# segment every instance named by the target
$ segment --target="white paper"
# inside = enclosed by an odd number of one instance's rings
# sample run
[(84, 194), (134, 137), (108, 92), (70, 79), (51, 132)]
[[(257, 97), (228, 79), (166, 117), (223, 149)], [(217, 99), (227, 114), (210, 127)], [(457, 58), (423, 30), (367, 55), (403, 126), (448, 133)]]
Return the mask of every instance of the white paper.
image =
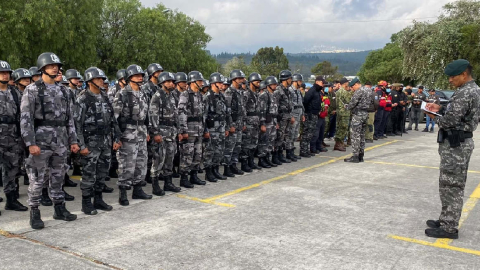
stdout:
[(441, 116), (443, 116), (435, 112), (433, 112), (427, 109), (426, 106), (428, 103), (424, 101), (422, 101), (421, 108), (424, 111), (434, 115)]

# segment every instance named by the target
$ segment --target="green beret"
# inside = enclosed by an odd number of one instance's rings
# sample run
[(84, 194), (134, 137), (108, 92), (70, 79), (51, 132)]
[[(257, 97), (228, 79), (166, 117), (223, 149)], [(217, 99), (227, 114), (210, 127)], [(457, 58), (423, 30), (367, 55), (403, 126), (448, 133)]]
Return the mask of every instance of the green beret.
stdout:
[(360, 80), (358, 78), (354, 78), (349, 84), (350, 87), (353, 87), (356, 83), (360, 83)]
[(467, 60), (463, 59), (459, 59), (450, 63), (446, 66), (445, 71), (444, 71), (447, 76), (455, 76), (459, 75), (465, 71), (470, 64)]

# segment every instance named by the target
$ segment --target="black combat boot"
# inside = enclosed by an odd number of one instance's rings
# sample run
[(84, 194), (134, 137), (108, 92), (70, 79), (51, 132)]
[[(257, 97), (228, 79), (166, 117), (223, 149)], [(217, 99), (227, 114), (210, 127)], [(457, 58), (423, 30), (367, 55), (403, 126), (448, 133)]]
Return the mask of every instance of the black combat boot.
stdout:
[(152, 180), (152, 193), (157, 196), (163, 196), (165, 195), (165, 191), (164, 191), (160, 188), (159, 183), (158, 177), (153, 177)]
[(181, 174), (180, 185), (181, 187), (190, 188), (194, 188), (194, 185), (189, 181), (188, 176), (185, 172), (184, 174)]
[(26, 174), (23, 176), (24, 184), (25, 185), (29, 185), (30, 183), (29, 179), (28, 174)]
[(259, 159), (258, 166), (262, 167), (263, 168), (270, 168), (272, 167), (268, 164), (267, 159), (267, 157), (260, 157)]
[(19, 199), (20, 195), (19, 194), (19, 178), (16, 178), (15, 181), (16, 187), (14, 195), (15, 195), (15, 199)]
[(78, 184), (72, 181), (67, 173), (65, 173), (64, 180), (64, 187), (76, 187)]
[(110, 211), (113, 210), (113, 207), (107, 204), (103, 199), (103, 193), (98, 191), (95, 192), (93, 207), (94, 206), (95, 209), (106, 211)]
[(149, 184), (152, 184), (152, 179), (150, 174), (150, 170), (149, 169), (145, 177), (145, 182)]
[(448, 232), (441, 228), (430, 228), (425, 230), (425, 234), (429, 237), (436, 238), (441, 238), (458, 239), (458, 230), (456, 229), (455, 228), (454, 232)]
[(291, 150), (286, 150), (287, 156), (285, 157), (293, 162), (296, 162), (297, 160), (293, 152), (293, 149), (289, 149)]
[(114, 189), (114, 188), (109, 187), (105, 184), (104, 184), (102, 192), (105, 193), (113, 193)]
[(248, 160), (248, 165), (251, 169), (260, 170), (263, 168), (259, 166), (256, 165), (258, 164), (255, 164), (254, 160), (255, 150), (253, 149), (254, 150), (250, 150)]
[(252, 172), (252, 168), (250, 168), (248, 164), (248, 160), (245, 158), (244, 158), (240, 160), (241, 164), (241, 170), (244, 172), (250, 173)]
[(30, 213), (30, 224), (32, 229), (43, 229), (44, 227), (44, 223), (41, 219), (40, 209), (39, 211), (38, 207), (32, 207)]
[(204, 173), (204, 172), (203, 168), (200, 167), (197, 171), (197, 173), (201, 173), (200, 174)]
[(426, 225), (431, 228), (440, 228), (441, 226), (441, 224), (439, 220), (427, 220)]
[(206, 185), (206, 182), (202, 180), (199, 178), (198, 177), (197, 172), (196, 170), (192, 170), (190, 173), (190, 183), (197, 185)]
[(50, 198), (48, 192), (48, 188), (42, 188), (41, 202), (40, 200), (41, 205), (46, 206), (52, 206), (53, 204), (53, 203)]
[(268, 162), (269, 160), (269, 165), (273, 167), (276, 167), (283, 164), (278, 160), (278, 156), (276, 151), (272, 151), (270, 155), (269, 156), (271, 155), (272, 156), (271, 161), (270, 163), (270, 158), (267, 159)]
[(98, 213), (92, 203), (92, 198), (89, 194), (88, 196), (82, 196), (82, 207), (81, 211), (85, 213), (87, 215), (95, 215)]
[(72, 221), (76, 220), (77, 218), (78, 217), (74, 214), (71, 214), (66, 208), (64, 201), (63, 203), (59, 203), (54, 205), (54, 213), (53, 218), (57, 220)]
[(16, 193), (15, 191), (11, 191), (13, 192), (6, 193), (6, 197), (7, 201), (6, 200), (5, 210), (22, 211), (26, 211), (29, 209), (23, 205), (19, 202), (18, 201), (16, 197)]
[(82, 176), (82, 172), (80, 168), (81, 167), (77, 165), (73, 165), (73, 170), (72, 175), (77, 176)]
[(218, 182), (218, 178), (217, 180), (215, 176), (214, 176), (212, 167), (206, 167), (205, 169), (206, 173), (205, 176), (205, 180), (211, 182)]
[(125, 186), (119, 186), (119, 204), (123, 206), (128, 206), (129, 204), (127, 193), (127, 190)]
[(118, 166), (112, 166), (109, 170), (109, 177), (112, 178), (118, 178), (117, 167)]
[(290, 151), (292, 151), (293, 157), (294, 157), (298, 160), (302, 159), (301, 158), (300, 156), (295, 155), (295, 149), (297, 148), (294, 148)]
[(277, 152), (278, 160), (283, 163), (291, 163), (291, 161), (286, 159), (284, 155), (283, 154), (283, 150), (278, 150)]
[(359, 154), (359, 162), (364, 162), (364, 151), (362, 150)]
[(216, 178), (220, 180), (227, 180), (227, 177), (220, 174), (219, 169), (219, 165), (215, 166), (213, 166), (212, 170), (213, 174), (215, 177)]
[(344, 161), (345, 162), (355, 163), (359, 163), (360, 162), (359, 160), (359, 156), (353, 155), (353, 156), (349, 158), (345, 158)]
[(243, 171), (237, 168), (236, 163), (235, 163), (231, 165), (230, 164), (230, 169), (233, 174), (238, 175), (243, 175), (244, 173)]
[(143, 190), (141, 184), (138, 184), (133, 186), (132, 199), (141, 199), (145, 200), (148, 199), (152, 199), (153, 196), (151, 195), (146, 194)]
[(171, 175), (169, 176), (164, 176), (164, 191), (169, 191), (174, 192), (176, 193), (181, 191), (181, 188), (174, 185), (172, 181), (172, 177)]
[(75, 197), (69, 194), (65, 191), (64, 187), (62, 187), (63, 192), (64, 190), (64, 195), (65, 201), (72, 201), (76, 198)]
[(180, 175), (175, 168), (175, 165), (172, 170), (173, 172), (171, 176), (173, 177), (171, 178), (180, 178)]
[(226, 165), (224, 167), (224, 171), (223, 175), (227, 177), (235, 177), (235, 174), (232, 173), (230, 169), (230, 166)]

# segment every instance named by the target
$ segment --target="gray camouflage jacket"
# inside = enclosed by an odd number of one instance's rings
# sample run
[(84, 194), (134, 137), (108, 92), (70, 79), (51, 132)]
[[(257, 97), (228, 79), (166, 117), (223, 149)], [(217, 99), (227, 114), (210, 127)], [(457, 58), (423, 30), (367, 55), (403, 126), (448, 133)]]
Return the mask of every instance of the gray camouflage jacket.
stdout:
[[(141, 90), (137, 91), (133, 91), (131, 87), (128, 85), (117, 93), (113, 105), (114, 114), (122, 132), (121, 140), (130, 141), (128, 142), (143, 141), (147, 139), (147, 128), (145, 123), (148, 112), (148, 106), (146, 98)], [(126, 123), (129, 119), (137, 122), (137, 124)]]

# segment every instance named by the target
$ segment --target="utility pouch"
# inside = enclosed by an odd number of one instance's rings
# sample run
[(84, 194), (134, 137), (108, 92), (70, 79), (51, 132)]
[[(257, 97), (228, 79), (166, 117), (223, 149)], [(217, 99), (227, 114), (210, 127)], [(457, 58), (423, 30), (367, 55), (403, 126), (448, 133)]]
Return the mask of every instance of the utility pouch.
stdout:
[(444, 130), (443, 129), (439, 129), (437, 137), (437, 143), (443, 143), (445, 139), (444, 132)]
[(214, 128), (215, 126), (215, 122), (213, 117), (208, 117), (206, 121), (206, 124), (208, 128)]
[(448, 138), (450, 145), (450, 147), (454, 148), (459, 147), (461, 142), (460, 139), (459, 131), (457, 130), (448, 130), (447, 132)]

